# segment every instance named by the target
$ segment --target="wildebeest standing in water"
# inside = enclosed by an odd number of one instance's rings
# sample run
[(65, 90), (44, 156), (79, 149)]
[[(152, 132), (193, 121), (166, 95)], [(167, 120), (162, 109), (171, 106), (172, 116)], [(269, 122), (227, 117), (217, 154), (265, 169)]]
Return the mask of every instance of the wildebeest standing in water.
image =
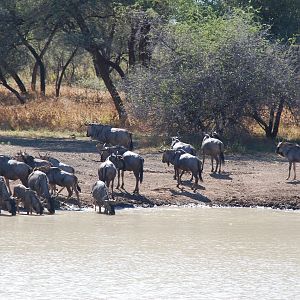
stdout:
[(96, 212), (96, 207), (98, 204), (99, 208), (99, 213), (101, 213), (101, 207), (104, 207), (104, 214), (108, 214), (113, 215), (115, 214), (114, 204), (109, 200), (108, 188), (107, 187), (103, 181), (99, 180), (93, 185), (92, 190), (92, 195), (94, 199), (95, 210)]
[(88, 123), (90, 124), (85, 124), (87, 127), (87, 137), (91, 137), (92, 139), (97, 140), (103, 143), (108, 143), (112, 145), (118, 145), (123, 146), (128, 149), (131, 150), (133, 149), (132, 134), (132, 133), (125, 129), (119, 128), (115, 128), (108, 125), (104, 125), (95, 123)]
[(300, 162), (300, 145), (296, 144), (297, 143), (283, 142), (279, 142), (277, 146), (276, 153), (279, 154), (284, 157), (288, 158), (289, 164), (289, 170), (288, 177), (285, 179), (287, 180), (290, 178), (291, 168), (293, 164), (294, 176), (293, 180), (296, 180), (296, 162)]
[(54, 214), (55, 212), (55, 201), (53, 197), (50, 195), (48, 183), (49, 185), (49, 182), (47, 176), (45, 173), (38, 170), (35, 170), (30, 174), (28, 178), (28, 182), (29, 188), (30, 188), (35, 191), (38, 195), (39, 196), (47, 200), (47, 208), (50, 214)]
[(29, 188), (28, 188), (21, 184), (17, 184), (14, 188), (13, 196), (18, 199), (18, 206), (17, 204), (18, 212), (19, 214), (19, 202), (22, 201), (27, 214), (32, 214), (33, 209), (37, 214), (43, 215), (44, 208), (42, 204), (35, 191), (34, 191)]
[(15, 199), (11, 196), (10, 195), (3, 176), (0, 176), (0, 212), (1, 214), (1, 209), (6, 210), (9, 212), (14, 216), (16, 215), (16, 203)]
[(81, 206), (79, 195), (79, 192), (81, 192), (81, 189), (78, 184), (78, 179), (76, 175), (66, 172), (56, 167), (40, 167), (42, 168), (38, 168), (45, 173), (47, 175), (52, 192), (56, 191), (56, 185), (58, 185), (62, 187), (62, 189), (57, 193), (60, 193), (64, 187), (66, 187), (68, 191), (68, 197), (69, 199), (72, 195), (74, 190), (76, 195), (79, 207)]

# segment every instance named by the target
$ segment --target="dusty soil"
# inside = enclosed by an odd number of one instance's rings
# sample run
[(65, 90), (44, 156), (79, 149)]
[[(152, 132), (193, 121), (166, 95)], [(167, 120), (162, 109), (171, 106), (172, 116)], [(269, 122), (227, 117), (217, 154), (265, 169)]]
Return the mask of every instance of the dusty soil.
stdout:
[[(144, 173), (144, 180), (140, 188), (140, 195), (132, 195), (135, 182), (133, 174), (125, 172), (125, 190), (116, 190), (116, 200), (121, 207), (128, 206), (179, 205), (201, 204), (208, 205), (233, 206), (261, 206), (285, 209), (300, 209), (300, 181), (286, 181), (288, 169), (288, 164), (285, 159), (269, 153), (252, 155), (225, 155), (226, 164), (221, 174), (211, 174), (210, 160), (206, 160), (203, 176), (204, 181), (199, 187), (196, 193), (192, 192), (189, 173), (183, 176), (183, 190), (178, 189), (173, 178), (173, 167), (161, 163), (161, 153), (140, 149), (135, 150), (145, 158)], [(64, 162), (73, 166), (79, 179), (79, 184), (82, 190), (81, 199), (87, 205), (91, 205), (92, 199), (90, 192), (92, 184), (97, 181), (97, 170), (100, 163), (100, 157), (96, 150), (95, 143), (88, 140), (60, 139), (32, 139), (4, 137), (0, 137), (0, 154), (7, 154), (14, 155), (20, 150), (25, 150), (30, 154), (38, 156), (38, 153), (48, 153)], [(76, 204), (76, 200), (72, 198), (67, 202)], [(64, 192), (60, 200), (66, 200)]]

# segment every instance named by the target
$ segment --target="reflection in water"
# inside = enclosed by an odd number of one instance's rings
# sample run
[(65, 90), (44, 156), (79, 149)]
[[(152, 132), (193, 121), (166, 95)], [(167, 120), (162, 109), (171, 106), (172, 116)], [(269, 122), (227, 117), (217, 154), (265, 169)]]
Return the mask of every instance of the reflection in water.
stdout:
[(0, 216), (0, 255), (1, 259), (0, 282), (0, 299), (168, 299), (296, 299), (300, 294), (300, 255), (299, 212), (279, 211), (262, 209), (190, 208), (166, 208), (164, 209), (145, 209), (117, 211), (116, 216), (105, 216), (90, 212), (59, 212), (53, 216), (21, 216), (6, 218)]

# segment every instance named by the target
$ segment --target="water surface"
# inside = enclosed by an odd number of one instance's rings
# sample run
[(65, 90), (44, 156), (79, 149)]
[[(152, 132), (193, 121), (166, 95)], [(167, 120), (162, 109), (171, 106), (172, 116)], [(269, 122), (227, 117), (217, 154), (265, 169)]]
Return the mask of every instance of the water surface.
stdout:
[(34, 216), (0, 217), (0, 299), (240, 299), (300, 299), (300, 212), (270, 210), (266, 209), (212, 208), (181, 208), (134, 209), (117, 211), (115, 216), (105, 216), (91, 212), (71, 212), (59, 211), (56, 215)]

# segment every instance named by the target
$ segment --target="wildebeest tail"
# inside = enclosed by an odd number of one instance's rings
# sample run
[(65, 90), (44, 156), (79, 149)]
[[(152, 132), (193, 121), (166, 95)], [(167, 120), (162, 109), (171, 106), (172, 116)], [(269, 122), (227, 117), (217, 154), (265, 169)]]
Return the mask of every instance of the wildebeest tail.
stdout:
[(133, 149), (133, 144), (132, 137), (132, 133), (129, 133), (130, 137), (130, 141), (129, 150), (132, 151)]
[(198, 169), (200, 182), (201, 180), (203, 182), (202, 174), (202, 170), (203, 170), (202, 164), (199, 158), (198, 161)]
[(219, 144), (220, 150), (220, 158), (223, 164), (225, 164), (225, 160), (224, 153), (222, 150), (222, 144)]
[(143, 172), (144, 160), (142, 157), (140, 167), (140, 183), (142, 183), (143, 179)]

